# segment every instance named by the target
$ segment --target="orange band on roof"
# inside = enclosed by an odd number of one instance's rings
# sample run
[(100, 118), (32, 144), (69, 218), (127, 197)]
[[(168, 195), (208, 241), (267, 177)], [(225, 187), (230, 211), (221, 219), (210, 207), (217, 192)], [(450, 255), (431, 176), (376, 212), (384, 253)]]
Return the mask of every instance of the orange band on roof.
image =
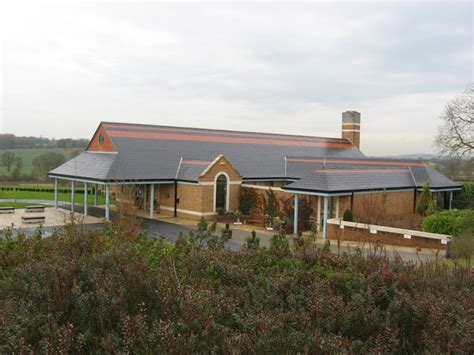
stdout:
[(211, 164), (211, 162), (197, 161), (184, 160), (180, 163), (184, 164), (195, 165), (207, 165)]
[(288, 158), (287, 161), (290, 162), (313, 163), (338, 163), (343, 164), (366, 165), (375, 165), (398, 166), (428, 166), (424, 163), (404, 162), (398, 162), (376, 161), (350, 160), (326, 159), (327, 160), (321, 159), (317, 159), (295, 158)]
[(210, 142), (228, 143), (247, 144), (272, 145), (281, 146), (294, 146), (315, 147), (336, 148), (345, 149), (354, 147), (350, 144), (315, 142), (298, 141), (267, 139), (241, 138), (231, 137), (206, 136), (196, 135), (173, 134), (142, 132), (116, 131), (107, 131), (111, 137), (133, 138), (138, 139), (149, 139), (168, 140), (187, 141)]
[(179, 134), (181, 133), (212, 134), (224, 136), (250, 137), (263, 138), (284, 138), (305, 141), (338, 142), (343, 142), (345, 139), (335, 138), (310, 137), (286, 135), (269, 133), (267, 134), (262, 133), (240, 132), (233, 132), (214, 130), (196, 129), (192, 129), (180, 128), (143, 126), (137, 125), (113, 124), (102, 124), (107, 128), (125, 128), (132, 129), (153, 131), (164, 132), (175, 132)]
[(367, 170), (361, 169), (316, 169), (318, 170), (314, 170), (314, 172), (323, 173), (339, 173), (343, 174), (356, 173), (393, 173), (408, 172), (411, 170), (405, 169), (365, 169)]

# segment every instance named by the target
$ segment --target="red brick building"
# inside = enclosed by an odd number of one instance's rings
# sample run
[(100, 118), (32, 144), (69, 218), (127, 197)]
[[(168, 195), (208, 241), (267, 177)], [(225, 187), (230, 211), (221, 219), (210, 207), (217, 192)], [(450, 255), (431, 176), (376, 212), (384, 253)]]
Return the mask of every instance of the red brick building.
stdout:
[[(238, 209), (242, 186), (250, 188), (260, 193), (269, 189), (280, 196), (293, 199), (294, 216), (297, 221), (299, 201), (304, 198), (313, 210), (311, 218), (323, 227), (325, 236), (327, 218), (342, 216), (345, 210), (350, 210), (356, 218), (363, 213), (364, 201), (375, 194), (383, 193), (389, 195), (390, 202), (386, 212), (395, 215), (413, 213), (423, 186), (429, 182), (432, 192), (444, 197), (445, 205), (449, 206), (449, 196), (452, 191), (459, 189), (459, 185), (421, 161), (367, 158), (360, 150), (360, 113), (353, 111), (343, 112), (341, 138), (333, 138), (160, 126), (103, 122), (99, 125), (85, 152), (48, 173), (57, 183), (58, 179), (68, 180), (72, 183), (95, 184), (102, 187), (106, 198), (105, 217), (109, 217), (109, 197), (112, 193), (117, 200), (130, 199), (137, 207), (147, 211), (152, 218), (157, 213), (195, 219), (206, 218), (211, 219), (220, 211), (234, 211)], [(296, 232), (299, 224), (294, 222)], [(87, 204), (84, 208), (87, 214)]]

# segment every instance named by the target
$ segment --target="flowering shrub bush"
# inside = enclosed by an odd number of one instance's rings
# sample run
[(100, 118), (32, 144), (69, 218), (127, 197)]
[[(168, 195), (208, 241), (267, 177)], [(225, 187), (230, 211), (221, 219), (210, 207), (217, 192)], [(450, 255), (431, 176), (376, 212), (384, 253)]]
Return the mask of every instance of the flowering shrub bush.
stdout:
[(0, 353), (57, 353), (61, 352), (90, 353), (198, 353), (202, 352), (237, 353), (343, 353), (470, 353), (474, 351), (473, 327), (474, 275), (469, 269), (432, 264), (405, 264), (382, 255), (363, 256), (362, 253), (333, 255), (328, 250), (306, 245), (292, 254), (283, 235), (275, 236), (270, 249), (259, 248), (257, 244), (238, 253), (226, 250), (212, 226), (202, 224), (197, 233), (179, 239), (175, 247), (140, 235), (136, 228), (118, 227), (112, 224), (103, 231), (86, 232), (78, 225), (68, 225), (48, 239), (19, 237), (15, 239), (5, 230), (0, 241)]

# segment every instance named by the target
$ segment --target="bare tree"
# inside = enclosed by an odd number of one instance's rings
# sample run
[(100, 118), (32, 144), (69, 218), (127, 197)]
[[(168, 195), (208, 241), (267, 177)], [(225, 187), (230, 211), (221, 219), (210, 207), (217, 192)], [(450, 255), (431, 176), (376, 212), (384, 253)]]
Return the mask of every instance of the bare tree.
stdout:
[(471, 157), (474, 150), (474, 82), (468, 85), (463, 93), (449, 102), (446, 106), (443, 114), (441, 118), (443, 122), (439, 127), (435, 142), (440, 152), (445, 155), (467, 157)]
[(10, 151), (5, 151), (1, 156), (1, 164), (6, 167), (8, 173), (10, 173), (11, 169), (15, 162), (16, 156), (16, 154)]

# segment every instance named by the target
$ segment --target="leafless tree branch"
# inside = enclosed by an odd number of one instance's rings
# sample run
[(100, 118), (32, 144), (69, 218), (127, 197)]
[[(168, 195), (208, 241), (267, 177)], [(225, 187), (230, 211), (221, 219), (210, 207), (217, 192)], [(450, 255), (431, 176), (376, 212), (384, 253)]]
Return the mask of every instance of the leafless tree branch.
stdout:
[(462, 94), (452, 100), (447, 104), (441, 117), (442, 123), (438, 128), (438, 132), (435, 139), (435, 143), (441, 154), (456, 157), (472, 157), (474, 149), (474, 83), (470, 83), (466, 88)]

